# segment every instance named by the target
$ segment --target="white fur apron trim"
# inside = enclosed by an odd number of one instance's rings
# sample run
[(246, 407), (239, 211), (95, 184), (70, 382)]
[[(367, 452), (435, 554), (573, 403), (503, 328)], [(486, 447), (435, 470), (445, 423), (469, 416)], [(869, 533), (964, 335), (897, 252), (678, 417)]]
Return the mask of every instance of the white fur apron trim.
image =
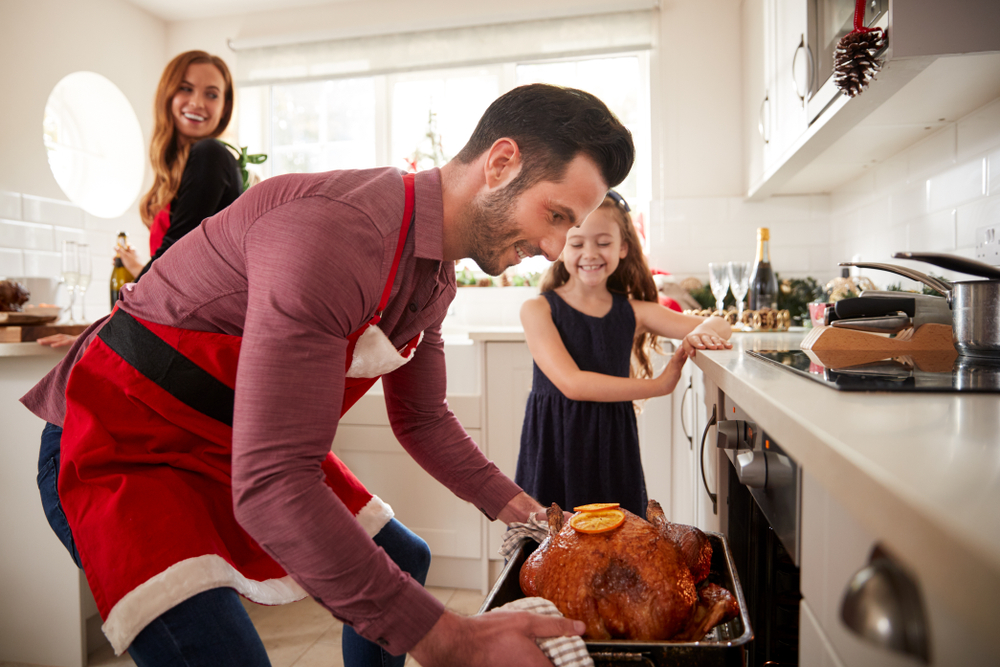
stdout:
[[(305, 598), (307, 594), (290, 576), (262, 581), (249, 580), (219, 555), (209, 554), (180, 561), (141, 584), (120, 599), (110, 612), (102, 628), (116, 654), (121, 656), (141, 630), (159, 616), (175, 606), (199, 593), (215, 588), (226, 587), (232, 588), (251, 601), (266, 605), (277, 605), (290, 603)], [(355, 517), (370, 537), (374, 537), (393, 517), (392, 508), (374, 495)]]
[[(358, 339), (355, 347), (351, 365), (346, 375), (352, 378), (375, 378), (395, 370), (410, 360), (415, 352), (415, 347), (406, 357), (396, 350), (391, 342), (378, 326), (372, 325), (367, 327)], [(422, 341), (423, 331), (418, 342)]]

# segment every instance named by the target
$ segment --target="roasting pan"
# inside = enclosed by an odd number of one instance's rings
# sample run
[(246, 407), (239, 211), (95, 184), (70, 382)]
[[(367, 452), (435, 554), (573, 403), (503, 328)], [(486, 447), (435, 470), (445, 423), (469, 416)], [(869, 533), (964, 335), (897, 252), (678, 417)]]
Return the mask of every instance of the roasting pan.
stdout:
[[(730, 590), (739, 604), (739, 616), (712, 629), (701, 642), (638, 641), (614, 640), (585, 642), (596, 667), (744, 667), (746, 663), (746, 645), (753, 637), (746, 603), (725, 537), (718, 533), (706, 532), (713, 549), (711, 568), (708, 580)], [(520, 570), (527, 557), (538, 547), (538, 543), (526, 538), (521, 542), (488, 595), (479, 611), (483, 613), (517, 599), (525, 597), (520, 588), (519, 579)]]

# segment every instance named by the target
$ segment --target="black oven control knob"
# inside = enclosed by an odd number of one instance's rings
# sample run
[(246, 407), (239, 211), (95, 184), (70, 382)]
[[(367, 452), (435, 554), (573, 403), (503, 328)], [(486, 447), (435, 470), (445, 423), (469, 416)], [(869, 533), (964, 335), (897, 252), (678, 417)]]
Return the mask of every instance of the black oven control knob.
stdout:
[(788, 457), (773, 451), (758, 451), (754, 452), (744, 452), (736, 455), (736, 473), (741, 484), (753, 488), (768, 488), (772, 489), (794, 484), (794, 469)]
[(717, 423), (717, 445), (720, 449), (743, 450), (754, 450), (760, 442), (760, 436), (756, 424), (748, 420), (722, 420)]

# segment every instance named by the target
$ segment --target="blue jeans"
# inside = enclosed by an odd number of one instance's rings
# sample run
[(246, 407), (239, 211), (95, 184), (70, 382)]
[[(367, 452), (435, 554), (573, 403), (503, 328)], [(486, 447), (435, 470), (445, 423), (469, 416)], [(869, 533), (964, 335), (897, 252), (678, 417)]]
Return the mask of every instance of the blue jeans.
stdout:
[[(261, 667), (271, 665), (264, 647), (236, 591), (228, 588), (216, 588), (196, 595), (170, 609), (145, 627), (130, 645), (128, 651), (138, 667), (156, 667), (182, 664), (191, 667)], [(45, 515), (50, 525), (77, 565), (82, 566), (57, 490), (62, 428), (50, 423), (43, 428), (37, 479)], [(425, 542), (394, 518), (373, 539), (402, 570), (424, 585), (430, 562), (430, 552)], [(392, 656), (378, 645), (361, 637), (350, 626), (344, 625), (342, 637), (342, 648), (345, 667), (403, 667), (405, 656)]]

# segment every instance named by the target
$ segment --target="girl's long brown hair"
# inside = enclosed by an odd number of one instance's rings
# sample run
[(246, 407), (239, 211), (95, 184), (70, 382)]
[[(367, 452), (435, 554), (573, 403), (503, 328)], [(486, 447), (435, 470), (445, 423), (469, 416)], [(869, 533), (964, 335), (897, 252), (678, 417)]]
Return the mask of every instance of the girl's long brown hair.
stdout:
[(176, 196), (189, 153), (190, 144), (179, 145), (178, 134), (171, 107), (173, 98), (179, 89), (187, 69), (192, 64), (212, 64), (219, 70), (225, 80), (224, 107), (217, 129), (209, 136), (214, 137), (221, 135), (226, 129), (232, 116), (234, 93), (230, 71), (222, 59), (203, 51), (194, 50), (179, 54), (165, 68), (157, 88), (154, 103), (154, 128), (150, 146), (150, 157), (154, 178), (152, 188), (140, 199), (140, 215), (147, 228), (151, 226), (156, 214)]
[[(659, 303), (658, 291), (647, 263), (643, 254), (640, 240), (629, 214), (608, 195), (597, 210), (608, 209), (619, 226), (623, 243), (627, 245), (627, 256), (622, 259), (614, 272), (608, 279), (607, 286), (610, 291), (624, 294), (633, 299)], [(635, 336), (632, 349), (633, 363), (632, 374), (636, 377), (652, 378), (653, 374), (652, 362), (649, 354), (650, 349), (662, 352), (655, 336), (647, 332)], [(540, 292), (551, 291), (565, 284), (570, 277), (561, 256), (551, 265), (541, 281)]]

